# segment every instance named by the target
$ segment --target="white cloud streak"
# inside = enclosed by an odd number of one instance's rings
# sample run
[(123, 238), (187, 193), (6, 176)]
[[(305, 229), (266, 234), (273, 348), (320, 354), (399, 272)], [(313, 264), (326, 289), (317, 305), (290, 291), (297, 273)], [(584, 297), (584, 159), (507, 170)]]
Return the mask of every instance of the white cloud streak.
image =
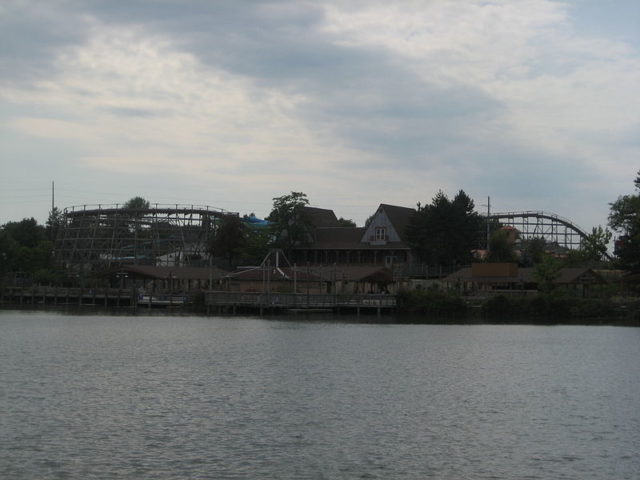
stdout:
[[(9, 109), (2, 121), (2, 131), (72, 145), (77, 156), (69, 159), (81, 176), (83, 169), (141, 176), (150, 173), (172, 177), (177, 185), (195, 185), (201, 198), (209, 185), (233, 204), (234, 194), (268, 203), (271, 197), (292, 190), (305, 190), (319, 206), (351, 205), (359, 222), (381, 201), (406, 205), (428, 201), (440, 187), (450, 192), (463, 188), (478, 198), (493, 193), (508, 208), (549, 209), (555, 205), (560, 188), (582, 211), (558, 213), (577, 217), (582, 224), (605, 223), (606, 203), (637, 169), (640, 123), (640, 62), (637, 47), (605, 38), (592, 38), (576, 30), (567, 4), (544, 0), (466, 2), (435, 0), (390, 4), (386, 2), (283, 2), (246, 5), (246, 19), (234, 9), (204, 9), (200, 25), (196, 15), (172, 16), (172, 12), (145, 17), (145, 9), (134, 3), (129, 17), (98, 2), (99, 8), (33, 15), (33, 22), (46, 17), (58, 30), (66, 13), (80, 34), (60, 41), (33, 71), (47, 71), (22, 82), (0, 79), (0, 98)], [(7, 165), (9, 174), (18, 167)]]

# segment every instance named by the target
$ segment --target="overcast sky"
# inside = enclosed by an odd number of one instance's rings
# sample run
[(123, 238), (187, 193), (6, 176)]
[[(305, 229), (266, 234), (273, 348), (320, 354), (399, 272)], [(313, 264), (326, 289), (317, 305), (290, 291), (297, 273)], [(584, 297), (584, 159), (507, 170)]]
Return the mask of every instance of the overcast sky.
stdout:
[(274, 197), (293, 191), (306, 192), (312, 204), (361, 223), (382, 203), (412, 206), (430, 201), (440, 188), (451, 196), (463, 188), (483, 212), (489, 195), (493, 211), (546, 210), (571, 219), (586, 229), (606, 222), (609, 202), (631, 191), (640, 163), (640, 0), (539, 0), (307, 1), (50, 0), (0, 1), (0, 224), (32, 216), (44, 223), (51, 205), (51, 182), (55, 180), (56, 206), (121, 203), (139, 194), (153, 203), (208, 205), (242, 213), (268, 214)]

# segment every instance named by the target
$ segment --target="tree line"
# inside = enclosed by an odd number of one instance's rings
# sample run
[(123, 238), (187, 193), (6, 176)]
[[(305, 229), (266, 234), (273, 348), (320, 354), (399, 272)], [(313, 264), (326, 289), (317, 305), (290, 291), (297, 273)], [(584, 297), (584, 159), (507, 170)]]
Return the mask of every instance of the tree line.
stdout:
[[(567, 252), (562, 260), (550, 258), (547, 242), (541, 238), (518, 241), (517, 232), (502, 228), (496, 221), (488, 226), (492, 234), (487, 245), (487, 219), (476, 211), (474, 201), (462, 189), (451, 199), (441, 190), (426, 204), (418, 204), (403, 235), (422, 263), (433, 265), (465, 265), (474, 260), (474, 252), (487, 249), (485, 261), (515, 261), (525, 266), (542, 265), (552, 270), (565, 266), (601, 266), (613, 232), (600, 226), (594, 227), (584, 240), (580, 249)], [(312, 242), (310, 219), (306, 216), (304, 207), (310, 206), (306, 193), (293, 191), (287, 194), (273, 198), (267, 226), (254, 227), (246, 214), (243, 218), (233, 215), (225, 216), (220, 220), (208, 246), (209, 252), (230, 266), (259, 263), (272, 247), (289, 251)], [(54, 275), (53, 250), (61, 219), (61, 212), (55, 207), (50, 213), (46, 225), (40, 225), (32, 218), (6, 223), (0, 227), (0, 274), (5, 275), (10, 272), (24, 272), (43, 282), (52, 280)], [(614, 261), (608, 265), (636, 272), (640, 270), (640, 170), (634, 182), (635, 193), (623, 195), (610, 204), (608, 226), (619, 236), (615, 242)], [(124, 208), (135, 210), (149, 208), (149, 202), (141, 197), (135, 197), (124, 204)], [(339, 218), (339, 225), (356, 227), (352, 220)], [(516, 241), (521, 246), (518, 253), (515, 248)]]

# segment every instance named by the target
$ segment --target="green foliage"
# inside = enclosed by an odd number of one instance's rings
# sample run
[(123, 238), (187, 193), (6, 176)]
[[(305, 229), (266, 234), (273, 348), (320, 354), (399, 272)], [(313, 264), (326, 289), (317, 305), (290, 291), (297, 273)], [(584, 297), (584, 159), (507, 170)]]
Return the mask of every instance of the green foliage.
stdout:
[(481, 312), (483, 316), (498, 320), (510, 319), (521, 313), (521, 307), (517, 299), (513, 299), (503, 295), (497, 295), (488, 298), (481, 304)]
[(471, 251), (478, 246), (478, 240), (483, 224), (481, 217), (474, 210), (474, 201), (461, 189), (452, 201), (441, 191), (433, 198), (431, 204), (423, 207), (418, 204), (418, 209), (412, 217), (405, 233), (408, 243), (416, 250), (422, 261), (432, 265), (442, 265), (465, 264), (471, 261)]
[(403, 290), (398, 293), (397, 298), (397, 303), (400, 311), (414, 313), (438, 316), (461, 316), (467, 313), (468, 308), (466, 304), (457, 294), (446, 291), (442, 291), (437, 288), (428, 288), (430, 289)]
[(340, 217), (337, 222), (338, 222), (338, 226), (343, 227), (356, 227), (356, 223), (352, 220), (350, 219), (346, 219), (342, 217)]
[(52, 268), (52, 253), (53, 247), (52, 242), (48, 240), (45, 228), (37, 224), (35, 219), (31, 218), (16, 222), (9, 222), (0, 228), (0, 272), (24, 272), (32, 274), (39, 270)]
[(238, 262), (242, 265), (259, 265), (269, 252), (271, 247), (272, 239), (272, 235), (270, 229), (260, 228), (248, 228), (244, 243), (238, 254)]
[(515, 249), (515, 241), (517, 237), (517, 232), (514, 230), (509, 230), (502, 228), (495, 231), (491, 236), (489, 246), (489, 253), (487, 259), (490, 262), (518, 262), (518, 256)]
[(150, 202), (139, 196), (136, 196), (127, 201), (123, 206), (123, 208), (127, 209), (142, 210), (149, 209), (150, 205)]
[(612, 233), (607, 229), (600, 226), (593, 227), (592, 232), (584, 239), (582, 248), (581, 249), (584, 253), (586, 259), (589, 261), (597, 262), (602, 260), (605, 256), (607, 252), (607, 247), (612, 237)]
[(34, 218), (26, 219), (26, 218), (19, 222), (9, 222), (3, 226), (3, 230), (6, 234), (20, 245), (26, 247), (32, 248), (37, 246), (42, 241), (46, 240), (47, 236), (44, 228), (38, 224)]
[(573, 250), (569, 251), (563, 261), (563, 265), (567, 267), (580, 267), (593, 268), (603, 266), (605, 262), (608, 244), (611, 239), (612, 233), (608, 230), (599, 226), (593, 228), (591, 233), (583, 241), (581, 248), (577, 250)]
[(47, 236), (50, 241), (55, 242), (59, 230), (62, 224), (63, 219), (62, 212), (55, 206), (50, 212), (45, 227)]
[(534, 279), (538, 282), (538, 289), (542, 292), (548, 294), (555, 290), (556, 286), (555, 281), (560, 277), (562, 268), (562, 262), (550, 255), (543, 257), (543, 261), (537, 264), (534, 269), (533, 274)]
[(532, 266), (542, 262), (545, 254), (546, 243), (545, 238), (537, 237), (526, 240), (522, 242), (522, 264), (525, 266)]
[(273, 198), (273, 207), (267, 219), (271, 224), (271, 231), (275, 240), (275, 246), (289, 252), (293, 247), (307, 245), (310, 241), (309, 231), (310, 227), (310, 223), (304, 214), (303, 208), (309, 204), (306, 193), (300, 192), (292, 192), (289, 194)]
[(50, 269), (37, 269), (33, 274), (33, 280), (36, 284), (41, 285), (51, 286), (58, 285), (62, 283), (64, 279), (63, 275), (59, 272), (54, 271)]
[(246, 243), (248, 234), (248, 230), (244, 222), (238, 217), (234, 215), (225, 215), (221, 220), (209, 244), (209, 253), (213, 256), (225, 258), (231, 266), (233, 259), (239, 255)]
[(514, 323), (525, 319), (532, 321), (543, 323), (560, 320), (564, 322), (569, 320), (578, 321), (587, 319), (616, 317), (622, 315), (610, 300), (604, 299), (587, 299), (564, 296), (540, 294), (534, 297), (513, 297), (502, 295), (493, 296), (485, 300), (481, 306), (481, 313), (487, 320)]
[[(615, 255), (616, 253), (621, 267), (636, 271), (640, 270), (640, 194), (620, 196), (615, 202), (610, 204), (609, 225), (614, 231), (621, 235), (616, 243)], [(640, 191), (640, 170), (634, 182), (636, 190)]]

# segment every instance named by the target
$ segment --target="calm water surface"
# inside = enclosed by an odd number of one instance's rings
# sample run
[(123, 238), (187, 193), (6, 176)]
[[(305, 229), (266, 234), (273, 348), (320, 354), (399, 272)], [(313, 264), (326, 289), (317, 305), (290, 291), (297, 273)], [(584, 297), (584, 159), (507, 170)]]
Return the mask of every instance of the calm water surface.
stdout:
[(467, 325), (390, 325), (215, 317), (75, 316), (51, 313), (0, 312), (0, 479), (264, 479), (424, 479), (639, 479), (640, 470), (640, 329), (609, 327), (558, 327)]

